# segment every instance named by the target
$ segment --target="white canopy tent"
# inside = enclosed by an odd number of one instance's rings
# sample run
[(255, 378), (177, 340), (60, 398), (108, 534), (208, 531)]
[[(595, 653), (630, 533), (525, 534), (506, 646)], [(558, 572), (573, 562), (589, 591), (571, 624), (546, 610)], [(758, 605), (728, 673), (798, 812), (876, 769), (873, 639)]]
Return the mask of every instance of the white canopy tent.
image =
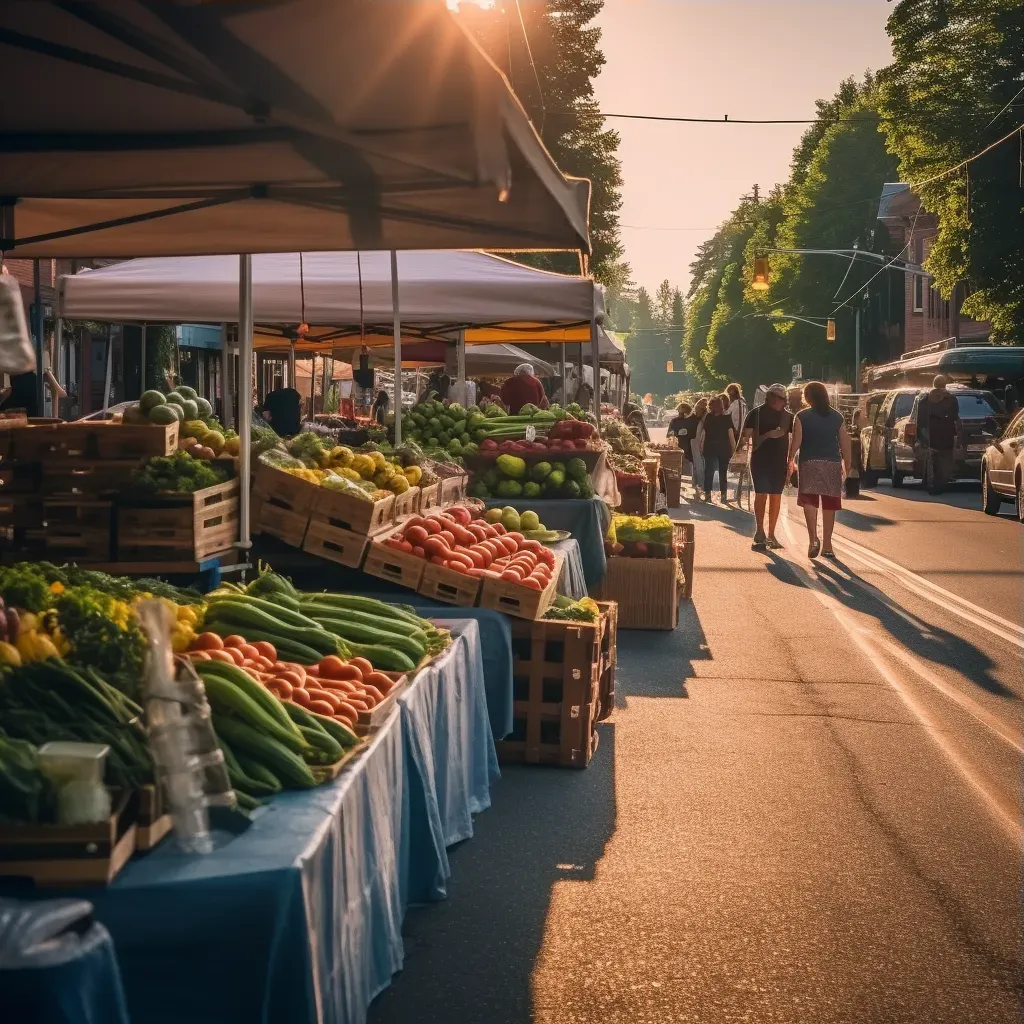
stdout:
[[(553, 377), (557, 371), (553, 365), (526, 351), (507, 344), (495, 344), (483, 346), (471, 346), (466, 349), (465, 368), (467, 376), (478, 376), (482, 377), (511, 375), (518, 365), (530, 363), (538, 377)], [(393, 352), (389, 349), (371, 350), (370, 365), (394, 367)], [(421, 362), (416, 359), (416, 346), (410, 346), (403, 354), (403, 365), (408, 367), (410, 360), (421, 366), (443, 366), (444, 362), (434, 359)], [(357, 350), (350, 355), (357, 359)]]

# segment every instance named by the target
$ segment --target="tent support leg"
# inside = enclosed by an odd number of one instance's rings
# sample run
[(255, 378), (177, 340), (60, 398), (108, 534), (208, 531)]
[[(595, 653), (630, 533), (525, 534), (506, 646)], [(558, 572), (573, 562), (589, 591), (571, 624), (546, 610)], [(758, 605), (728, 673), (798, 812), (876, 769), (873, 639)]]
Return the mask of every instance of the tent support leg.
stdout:
[(457, 391), (458, 401), (464, 405), (468, 405), (468, 398), (466, 376), (466, 351), (465, 330), (459, 330), (456, 344), (456, 361)]
[(144, 321), (141, 326), (140, 335), (140, 395), (147, 390), (146, 370), (147, 358), (147, 325)]
[(402, 442), (401, 430), (402, 410), (403, 406), (402, 397), (402, 348), (397, 251), (391, 250), (390, 257), (393, 314), (394, 364), (395, 369), (394, 384), (395, 447), (399, 446)]
[(109, 407), (112, 378), (113, 346), (113, 325), (107, 324), (106, 361), (102, 410), (105, 415)]
[[(67, 376), (64, 371), (64, 351), (63, 328), (63, 318), (59, 316), (55, 319), (53, 365), (52, 370), (59, 385), (67, 392)], [(51, 415), (61, 417), (60, 398), (55, 392), (53, 397), (54, 407)]]
[(234, 426), (233, 405), (231, 391), (231, 357), (228, 334), (228, 326), (225, 322), (221, 327), (221, 369), (222, 423), (227, 429)]
[(593, 373), (593, 411), (598, 425), (600, 425), (600, 408), (601, 388), (599, 342), (598, 328), (596, 319), (592, 317), (590, 325), (591, 350)]
[(249, 517), (250, 513), (252, 372), (253, 340), (252, 303), (252, 255), (239, 255), (239, 316), (238, 325), (239, 359), (238, 389), (239, 399), (239, 474), (241, 482), (240, 493), (240, 538), (237, 546), (244, 556), (251, 546)]

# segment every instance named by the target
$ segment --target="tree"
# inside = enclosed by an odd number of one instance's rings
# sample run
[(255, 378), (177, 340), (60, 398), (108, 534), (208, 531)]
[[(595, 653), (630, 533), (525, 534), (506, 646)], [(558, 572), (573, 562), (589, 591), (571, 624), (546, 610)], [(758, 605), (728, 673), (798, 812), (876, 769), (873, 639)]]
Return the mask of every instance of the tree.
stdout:
[(631, 390), (639, 394), (650, 392), (660, 398), (679, 389), (678, 379), (667, 372), (666, 364), (669, 360), (681, 364), (680, 341), (685, 322), (685, 312), (682, 294), (678, 288), (673, 288), (667, 279), (660, 285), (653, 300), (645, 288), (638, 288), (630, 334), (626, 341), (626, 360), (631, 370)]
[(902, 179), (911, 184), (926, 209), (938, 217), (939, 231), (925, 264), (945, 297), (961, 282), (971, 293), (963, 308), (970, 316), (991, 321), (997, 338), (1024, 338), (1024, 262), (1019, 258), (1024, 244), (1024, 191), (1021, 187), (1021, 146), (1019, 132), (955, 173), (945, 174), (1020, 126), (1024, 109), (1024, 5), (1018, 0), (901, 0), (887, 23), (895, 62), (880, 75), (880, 109), (890, 149), (899, 157)]
[[(504, 71), (559, 168), (566, 174), (591, 180), (590, 233), (592, 248), (590, 267), (596, 278), (604, 283), (623, 282), (628, 277), (618, 226), (622, 177), (617, 153), (619, 133), (606, 128), (593, 94), (593, 81), (606, 61), (599, 47), (601, 30), (590, 25), (603, 6), (603, 0), (519, 0), (515, 3), (483, 9), (471, 4), (461, 4), (459, 14), (495, 64)], [(520, 258), (531, 265), (578, 274), (578, 262), (573, 254), (523, 254)]]

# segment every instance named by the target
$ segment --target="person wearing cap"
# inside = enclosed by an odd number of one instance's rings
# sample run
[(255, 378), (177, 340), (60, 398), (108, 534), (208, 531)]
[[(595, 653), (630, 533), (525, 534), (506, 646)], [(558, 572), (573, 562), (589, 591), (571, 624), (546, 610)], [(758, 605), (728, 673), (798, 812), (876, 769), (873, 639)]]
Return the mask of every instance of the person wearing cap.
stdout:
[(507, 379), (501, 389), (501, 400), (511, 416), (517, 414), (524, 405), (531, 403), (542, 409), (547, 409), (549, 404), (541, 382), (536, 376), (532, 364), (524, 363), (516, 367), (513, 376)]
[[(743, 422), (740, 444), (752, 443), (749, 466), (755, 495), (754, 508), (756, 528), (752, 546), (755, 550), (765, 548), (778, 549), (782, 546), (774, 535), (781, 508), (781, 498), (786, 480), (788, 461), (788, 436), (792, 429), (793, 417), (787, 408), (787, 389), (780, 383), (774, 383), (767, 390), (764, 404), (756, 407), (747, 414)], [(764, 526), (766, 508), (768, 513), (768, 529), (766, 534)]]

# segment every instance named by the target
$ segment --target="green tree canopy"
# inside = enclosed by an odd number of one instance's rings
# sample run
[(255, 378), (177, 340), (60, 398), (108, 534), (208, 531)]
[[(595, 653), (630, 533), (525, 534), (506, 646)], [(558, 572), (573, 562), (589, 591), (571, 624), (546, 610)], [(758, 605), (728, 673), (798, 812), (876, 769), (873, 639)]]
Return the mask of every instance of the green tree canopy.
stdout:
[(676, 370), (682, 370), (681, 347), (685, 321), (685, 309), (682, 292), (663, 279), (654, 297), (642, 287), (637, 290), (630, 329), (625, 345), (627, 362), (631, 371), (631, 390), (640, 395), (650, 392), (659, 398), (679, 390), (680, 378), (667, 372), (666, 363), (673, 360)]
[(943, 173), (975, 155), (1024, 123), (1024, 4), (1019, 0), (901, 0), (888, 22), (895, 62), (880, 75), (880, 109), (890, 149), (898, 155), (902, 178), (913, 185), (925, 209), (938, 216), (939, 233), (926, 262), (942, 293), (948, 297), (957, 283), (964, 282), (972, 293), (963, 307), (972, 317), (991, 320), (997, 336), (1024, 340), (1024, 194), (1021, 184), (1021, 146), (1019, 132), (954, 174)]

